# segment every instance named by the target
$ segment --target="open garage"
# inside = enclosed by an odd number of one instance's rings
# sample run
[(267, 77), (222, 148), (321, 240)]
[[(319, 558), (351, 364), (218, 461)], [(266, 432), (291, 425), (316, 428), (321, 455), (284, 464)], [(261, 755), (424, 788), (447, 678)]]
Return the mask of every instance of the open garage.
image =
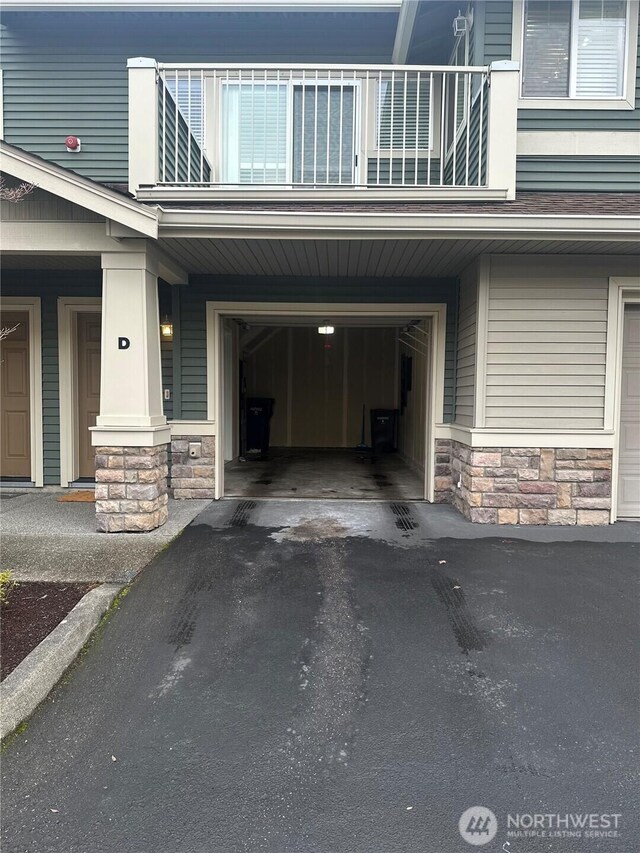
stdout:
[(221, 392), (224, 458), (224, 495), (238, 497), (313, 497), (406, 500), (423, 500), (426, 496), (433, 414), (430, 397), (432, 374), (433, 317), (422, 313), (383, 316), (334, 313), (328, 306), (323, 313), (281, 315), (253, 313), (249, 305), (240, 315), (220, 316), (221, 356)]

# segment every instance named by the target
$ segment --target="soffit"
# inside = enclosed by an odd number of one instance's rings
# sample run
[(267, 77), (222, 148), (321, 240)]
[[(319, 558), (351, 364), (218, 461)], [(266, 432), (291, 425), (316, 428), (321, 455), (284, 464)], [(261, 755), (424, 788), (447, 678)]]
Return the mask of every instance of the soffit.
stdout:
[(160, 245), (192, 274), (276, 276), (348, 277), (446, 277), (459, 275), (468, 264), (481, 254), (563, 254), (632, 256), (640, 254), (640, 242), (517, 240), (277, 240), (171, 238), (159, 240)]

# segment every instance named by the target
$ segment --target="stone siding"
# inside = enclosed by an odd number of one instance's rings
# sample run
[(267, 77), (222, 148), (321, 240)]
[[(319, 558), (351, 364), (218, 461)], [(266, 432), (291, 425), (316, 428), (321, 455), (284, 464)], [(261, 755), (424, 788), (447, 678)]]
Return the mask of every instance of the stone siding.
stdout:
[(168, 518), (167, 471), (167, 444), (154, 447), (96, 447), (96, 484), (95, 489), (97, 530), (103, 532), (144, 532), (152, 530), (164, 524)]
[[(170, 486), (172, 494), (175, 499), (209, 499), (215, 497), (215, 436), (179, 436), (172, 436), (171, 449)], [(200, 456), (194, 458), (189, 455), (189, 444), (197, 446)]]
[(435, 503), (451, 503), (452, 479), (452, 442), (448, 439), (436, 439), (435, 453), (434, 492)]
[(540, 525), (602, 525), (610, 523), (612, 460), (612, 449), (561, 449), (532, 447), (510, 448), (472, 448), (455, 441), (452, 445), (451, 469), (452, 473), (451, 503), (472, 522), (507, 524)]

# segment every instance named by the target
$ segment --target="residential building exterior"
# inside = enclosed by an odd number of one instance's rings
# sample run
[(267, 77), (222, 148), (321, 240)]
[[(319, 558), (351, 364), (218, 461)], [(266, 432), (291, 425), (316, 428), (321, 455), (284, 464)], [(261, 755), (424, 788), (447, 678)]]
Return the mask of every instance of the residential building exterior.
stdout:
[[(246, 396), (275, 398), (271, 443), (286, 448), (349, 448), (361, 441), (362, 409), (398, 409), (397, 442), (401, 459), (419, 476), (421, 500), (451, 503), (474, 523), (592, 525), (640, 517), (640, 83), (637, 0), (471, 0), (360, 0), (336, 2), (12, 2), (5, 0), (2, 24), (2, 169), (8, 187), (26, 181), (36, 186), (19, 204), (3, 201), (1, 325), (18, 328), (3, 342), (2, 477), (12, 485), (63, 486), (96, 480), (96, 525), (103, 531), (148, 531), (166, 521), (169, 489), (179, 499), (225, 497), (225, 480), (242, 451)], [(328, 344), (317, 333), (327, 325), (335, 329)]]

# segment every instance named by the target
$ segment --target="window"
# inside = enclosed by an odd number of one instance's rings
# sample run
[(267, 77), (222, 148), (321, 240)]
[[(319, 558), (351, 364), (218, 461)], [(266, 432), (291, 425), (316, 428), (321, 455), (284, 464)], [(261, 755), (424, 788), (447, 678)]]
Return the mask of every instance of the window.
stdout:
[(432, 83), (429, 74), (406, 74), (399, 73), (398, 77), (379, 81), (377, 96), (377, 146), (379, 150), (402, 149), (426, 150), (431, 147), (430, 133), (431, 105), (431, 91)]
[(625, 51), (627, 31), (627, 13), (628, 3), (624, 0), (526, 0), (524, 18), (523, 75), (523, 98), (621, 98), (624, 92)]
[(223, 88), (222, 109), (222, 180), (226, 183), (254, 183), (270, 184), (286, 182), (287, 177), (287, 114), (288, 88), (286, 84), (272, 83), (256, 83), (252, 84), (225, 84)]
[(354, 181), (355, 157), (356, 87), (348, 83), (332, 85), (291, 81), (283, 83), (274, 82), (232, 83), (222, 85), (222, 178), (225, 183), (279, 184), (292, 182), (303, 184), (348, 184)]
[(178, 108), (198, 145), (202, 145), (203, 141), (203, 80), (199, 77), (181, 77), (176, 74), (172, 76), (167, 76), (165, 81), (168, 92), (177, 104)]

